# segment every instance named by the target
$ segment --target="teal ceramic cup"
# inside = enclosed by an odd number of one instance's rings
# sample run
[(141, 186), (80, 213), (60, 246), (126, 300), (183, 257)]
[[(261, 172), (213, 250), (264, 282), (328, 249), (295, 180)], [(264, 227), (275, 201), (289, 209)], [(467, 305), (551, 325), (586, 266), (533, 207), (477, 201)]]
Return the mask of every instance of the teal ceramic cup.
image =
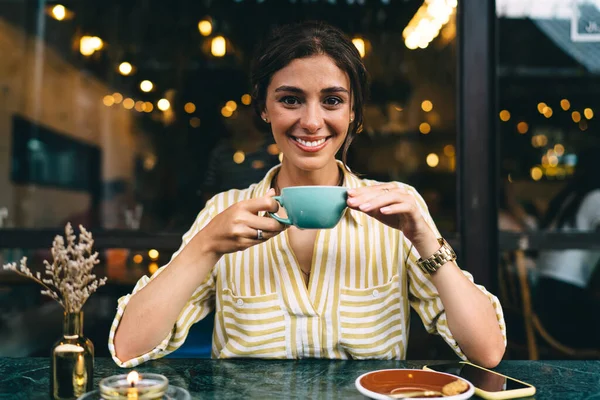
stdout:
[(302, 229), (329, 229), (335, 227), (342, 217), (347, 207), (347, 188), (338, 186), (298, 186), (284, 188), (280, 196), (273, 197), (287, 212), (288, 218), (282, 218), (275, 214), (270, 212), (268, 214), (275, 219), (280, 222), (287, 225), (293, 225)]

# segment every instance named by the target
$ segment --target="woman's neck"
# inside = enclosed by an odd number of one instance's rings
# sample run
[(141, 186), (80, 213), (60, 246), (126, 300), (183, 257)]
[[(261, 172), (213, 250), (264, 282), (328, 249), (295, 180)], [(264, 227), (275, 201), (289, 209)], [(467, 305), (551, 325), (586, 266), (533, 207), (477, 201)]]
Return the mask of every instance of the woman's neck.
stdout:
[(341, 179), (342, 172), (335, 161), (329, 164), (325, 167), (319, 170), (308, 171), (297, 168), (289, 163), (285, 163), (285, 158), (277, 175), (277, 185), (280, 189), (291, 186), (312, 186), (316, 185), (323, 186), (337, 186)]

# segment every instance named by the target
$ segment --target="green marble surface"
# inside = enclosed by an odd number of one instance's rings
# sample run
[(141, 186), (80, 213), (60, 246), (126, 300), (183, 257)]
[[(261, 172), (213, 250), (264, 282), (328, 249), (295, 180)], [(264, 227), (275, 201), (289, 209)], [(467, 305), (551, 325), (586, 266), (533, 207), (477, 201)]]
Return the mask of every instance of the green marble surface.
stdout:
[[(345, 361), (311, 360), (290, 361), (284, 360), (251, 360), (163, 359), (146, 363), (135, 370), (164, 374), (169, 378), (170, 383), (188, 389), (194, 399), (365, 399), (355, 388), (354, 381), (360, 375), (369, 371), (391, 368), (420, 368), (428, 362), (422, 361)], [(533, 384), (537, 389), (536, 399), (600, 399), (600, 361), (504, 361), (495, 369), (499, 372)], [(0, 358), (0, 399), (24, 400), (49, 399), (49, 360), (45, 358)], [(101, 378), (128, 371), (118, 368), (110, 358), (97, 358), (95, 365), (94, 388)]]

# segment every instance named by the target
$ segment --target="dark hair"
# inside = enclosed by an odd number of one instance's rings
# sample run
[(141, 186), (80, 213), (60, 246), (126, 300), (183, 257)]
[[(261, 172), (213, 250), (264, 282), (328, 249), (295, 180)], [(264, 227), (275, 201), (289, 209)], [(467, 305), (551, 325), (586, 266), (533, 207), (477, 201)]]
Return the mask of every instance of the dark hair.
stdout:
[(541, 228), (547, 228), (556, 220), (558, 229), (568, 223), (574, 228), (576, 215), (586, 195), (590, 192), (594, 190), (600, 189), (600, 176), (597, 172), (597, 152), (593, 149), (585, 149), (578, 154), (575, 168), (575, 172), (569, 183), (552, 199), (549, 205), (548, 210), (541, 224)]
[(351, 41), (340, 29), (319, 21), (309, 21), (281, 26), (272, 31), (259, 48), (251, 68), (251, 79), (253, 102), (256, 111), (259, 115), (265, 108), (267, 88), (274, 74), (296, 59), (305, 58), (317, 55), (328, 55), (339, 68), (348, 74), (354, 114), (354, 121), (350, 124), (350, 128), (342, 148), (342, 161), (346, 164), (347, 151), (356, 134), (362, 130), (363, 120), (363, 109), (368, 93), (368, 86), (369, 82), (367, 72), (358, 51)]

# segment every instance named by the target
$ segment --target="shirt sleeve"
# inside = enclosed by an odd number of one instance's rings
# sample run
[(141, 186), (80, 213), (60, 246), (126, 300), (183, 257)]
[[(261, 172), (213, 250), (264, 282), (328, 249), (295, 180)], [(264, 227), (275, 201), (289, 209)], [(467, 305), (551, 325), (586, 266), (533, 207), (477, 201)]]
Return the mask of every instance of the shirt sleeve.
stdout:
[(136, 366), (147, 361), (160, 358), (176, 350), (183, 344), (192, 325), (199, 321), (211, 312), (214, 307), (214, 298), (215, 278), (213, 273), (209, 274), (205, 280), (195, 291), (182, 310), (171, 332), (153, 349), (147, 353), (132, 359), (122, 361), (116, 357), (114, 343), (114, 336), (126, 307), (131, 297), (142, 289), (151, 281), (164, 271), (175, 258), (179, 254), (198, 232), (204, 228), (216, 213), (214, 198), (207, 202), (204, 209), (200, 212), (192, 226), (183, 236), (181, 246), (172, 256), (170, 261), (155, 272), (150, 278), (144, 276), (137, 282), (132, 293), (122, 297), (118, 301), (117, 311), (110, 330), (108, 345), (111, 356), (117, 365), (127, 368)]
[[(446, 313), (438, 292), (429, 275), (423, 272), (416, 262), (420, 257), (417, 251), (406, 238), (404, 239), (409, 250), (406, 256), (406, 266), (408, 275), (409, 293), (409, 297), (410, 303), (420, 317), (426, 329), (430, 333), (439, 334), (461, 359), (467, 359), (460, 347), (454, 338), (448, 326)], [(492, 304), (494, 308), (503, 337), (505, 346), (507, 342), (506, 335), (506, 327), (503, 314), (503, 310), (497, 297), (488, 292), (484, 287), (480, 285), (475, 286), (484, 293)], [(441, 236), (430, 215), (426, 205), (422, 198), (414, 188), (408, 188), (408, 191), (415, 196), (418, 205), (426, 221), (430, 226), (438, 237), (442, 237)], [(462, 271), (465, 276), (472, 282), (474, 282), (473, 276), (466, 271)]]
[(582, 201), (579, 212), (577, 214), (577, 218), (582, 220), (578, 222), (577, 228), (581, 229), (585, 226), (586, 230), (594, 231), (600, 227), (600, 190), (594, 190), (587, 194)]

